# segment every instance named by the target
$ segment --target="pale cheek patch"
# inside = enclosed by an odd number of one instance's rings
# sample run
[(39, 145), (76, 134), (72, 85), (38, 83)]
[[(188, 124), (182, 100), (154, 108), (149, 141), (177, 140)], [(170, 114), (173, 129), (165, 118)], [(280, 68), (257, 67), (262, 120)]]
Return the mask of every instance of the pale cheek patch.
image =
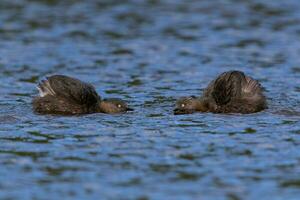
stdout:
[(42, 97), (46, 96), (48, 94), (46, 92), (42, 91), (43, 90), (39, 87), (37, 87), (37, 88), (39, 92), (39, 96)]

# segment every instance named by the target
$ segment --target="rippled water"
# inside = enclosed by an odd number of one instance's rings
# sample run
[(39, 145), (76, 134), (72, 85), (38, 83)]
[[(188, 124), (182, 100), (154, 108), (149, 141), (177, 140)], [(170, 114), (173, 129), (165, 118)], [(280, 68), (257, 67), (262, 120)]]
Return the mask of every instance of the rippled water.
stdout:
[[(300, 35), (300, 2), (296, 0), (277, 1), (239, 0), (104, 0), (98, 1), (60, 0), (1, 0), (0, 9), (0, 199), (169, 199), (228, 199), (232, 200), (247, 199), (299, 199), (300, 193)], [(261, 81), (268, 97), (269, 109), (256, 114), (244, 115), (199, 114), (176, 116), (171, 114), (176, 99), (181, 96), (200, 94), (209, 81), (222, 72), (231, 69), (241, 70)], [(126, 100), (135, 108), (135, 112), (123, 115), (94, 114), (76, 117), (43, 116), (32, 113), (31, 100), (37, 93), (35, 86), (38, 80), (49, 74), (66, 74), (94, 84), (102, 97), (120, 97)]]

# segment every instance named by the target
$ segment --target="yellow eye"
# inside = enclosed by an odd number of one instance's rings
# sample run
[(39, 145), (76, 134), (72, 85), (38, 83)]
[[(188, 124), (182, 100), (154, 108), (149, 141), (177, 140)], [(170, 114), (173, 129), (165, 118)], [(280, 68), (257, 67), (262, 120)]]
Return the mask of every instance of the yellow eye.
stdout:
[(181, 107), (185, 107), (185, 104), (181, 104)]
[(120, 104), (118, 104), (118, 108), (121, 108), (123, 106)]

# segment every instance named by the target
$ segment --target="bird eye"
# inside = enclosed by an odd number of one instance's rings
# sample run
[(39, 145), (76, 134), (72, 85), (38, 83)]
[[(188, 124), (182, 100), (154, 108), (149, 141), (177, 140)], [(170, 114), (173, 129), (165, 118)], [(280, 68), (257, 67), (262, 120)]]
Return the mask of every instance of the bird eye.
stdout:
[(119, 109), (120, 108), (123, 106), (120, 104), (117, 105)]
[(185, 104), (181, 104), (181, 107), (185, 107)]

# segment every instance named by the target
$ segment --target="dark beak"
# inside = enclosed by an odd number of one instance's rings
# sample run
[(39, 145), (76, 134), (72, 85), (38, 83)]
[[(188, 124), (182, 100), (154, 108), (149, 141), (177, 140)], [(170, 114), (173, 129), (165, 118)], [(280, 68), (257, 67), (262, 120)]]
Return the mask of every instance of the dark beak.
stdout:
[(185, 114), (182, 112), (183, 111), (177, 108), (176, 107), (173, 111), (174, 115), (176, 115)]
[(195, 112), (194, 110), (184, 110), (177, 108), (176, 107), (173, 111), (174, 115), (180, 115), (187, 114), (191, 114)]
[(134, 111), (134, 109), (132, 108), (127, 108), (126, 111)]

